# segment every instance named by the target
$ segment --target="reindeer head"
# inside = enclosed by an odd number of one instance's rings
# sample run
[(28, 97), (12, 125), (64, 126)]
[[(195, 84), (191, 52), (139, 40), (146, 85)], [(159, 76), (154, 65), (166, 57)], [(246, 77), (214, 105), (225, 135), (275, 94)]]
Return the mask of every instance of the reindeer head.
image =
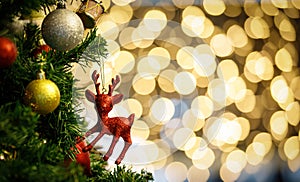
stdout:
[(107, 94), (101, 92), (99, 86), (100, 88), (100, 83), (97, 83), (97, 81), (100, 75), (99, 74), (99, 73), (95, 70), (92, 75), (92, 79), (94, 83), (96, 91), (97, 94), (95, 95), (92, 91), (88, 90), (86, 90), (86, 96), (88, 100), (94, 103), (99, 114), (104, 112), (107, 113), (111, 111), (113, 107), (113, 105), (118, 103), (122, 100), (123, 96), (122, 94), (117, 94), (113, 96), (112, 95), (113, 92), (116, 86), (120, 81), (120, 79), (118, 75), (117, 75), (115, 79), (113, 77), (112, 79), (112, 83), (113, 84), (109, 85), (109, 90)]
[(100, 96), (99, 94), (97, 98), (96, 96), (96, 103), (98, 110), (99, 108), (101, 112), (108, 112), (112, 110), (113, 106), (113, 104), (112, 97), (106, 94), (100, 94)]

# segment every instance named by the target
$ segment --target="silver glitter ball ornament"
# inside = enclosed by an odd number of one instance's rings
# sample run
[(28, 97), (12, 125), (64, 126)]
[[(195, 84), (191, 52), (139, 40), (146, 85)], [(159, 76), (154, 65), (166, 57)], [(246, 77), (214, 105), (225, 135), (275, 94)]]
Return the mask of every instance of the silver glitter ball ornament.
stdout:
[(66, 51), (70, 50), (74, 48), (82, 41), (84, 34), (84, 27), (82, 22), (79, 16), (75, 13), (69, 10), (65, 9), (56, 9), (47, 15), (44, 20), (43, 20), (41, 29), (43, 38), (46, 43), (47, 44), (54, 49), (61, 51)]

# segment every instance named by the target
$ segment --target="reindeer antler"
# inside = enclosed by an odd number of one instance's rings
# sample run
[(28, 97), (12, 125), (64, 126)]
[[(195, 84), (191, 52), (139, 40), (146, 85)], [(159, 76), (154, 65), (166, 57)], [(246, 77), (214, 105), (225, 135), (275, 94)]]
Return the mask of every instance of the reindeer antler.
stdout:
[(92, 73), (92, 79), (95, 85), (96, 91), (98, 95), (101, 94), (99, 87), (100, 87), (100, 83), (97, 83), (97, 81), (100, 75), (99, 76), (99, 72), (98, 74), (96, 70)]
[(113, 91), (118, 83), (120, 82), (120, 78), (117, 74), (116, 79), (112, 78), (112, 83), (113, 84), (109, 85), (109, 89), (108, 94), (109, 95), (111, 96)]

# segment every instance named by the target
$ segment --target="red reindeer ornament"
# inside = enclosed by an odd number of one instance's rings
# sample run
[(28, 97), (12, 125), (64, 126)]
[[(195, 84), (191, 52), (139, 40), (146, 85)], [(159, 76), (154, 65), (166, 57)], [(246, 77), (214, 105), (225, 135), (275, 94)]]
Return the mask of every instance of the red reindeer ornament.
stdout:
[(86, 95), (87, 99), (95, 104), (95, 108), (98, 114), (98, 120), (95, 126), (86, 132), (85, 137), (87, 137), (96, 132), (99, 132), (95, 139), (87, 146), (83, 148), (83, 151), (90, 151), (97, 142), (99, 140), (103, 137), (104, 134), (113, 135), (113, 139), (108, 151), (107, 152), (104, 157), (104, 160), (108, 160), (111, 155), (116, 144), (120, 137), (122, 137), (125, 144), (123, 149), (121, 153), (115, 162), (116, 165), (120, 164), (124, 157), (128, 149), (132, 143), (130, 133), (131, 127), (133, 123), (135, 114), (131, 114), (128, 118), (124, 117), (108, 117), (108, 113), (113, 109), (113, 105), (119, 103), (122, 99), (124, 95), (120, 94), (112, 95), (113, 91), (116, 86), (120, 81), (119, 76), (112, 80), (112, 84), (109, 86), (109, 90), (107, 94), (100, 92), (100, 83), (96, 83), (100, 75), (95, 70), (92, 75), (92, 79), (95, 85), (96, 95), (90, 90), (86, 90)]

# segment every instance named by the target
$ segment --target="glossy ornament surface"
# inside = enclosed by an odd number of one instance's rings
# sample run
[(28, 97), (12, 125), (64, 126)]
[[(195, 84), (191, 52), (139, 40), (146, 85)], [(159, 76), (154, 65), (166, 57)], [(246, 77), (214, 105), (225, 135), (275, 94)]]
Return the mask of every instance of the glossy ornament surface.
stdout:
[(0, 37), (0, 68), (3, 68), (11, 66), (15, 61), (17, 56), (17, 49), (15, 44), (8, 38), (4, 37)]
[(41, 29), (43, 38), (48, 45), (54, 49), (61, 51), (66, 51), (70, 50), (74, 48), (83, 40), (84, 32), (84, 28), (83, 24), (81, 20), (77, 14), (69, 10), (62, 8), (61, 9), (57, 9), (48, 14), (43, 21)]
[(60, 92), (56, 84), (50, 80), (46, 79), (45, 78), (43, 71), (40, 75), (43, 75), (37, 79), (30, 82), (27, 86), (25, 90), (24, 101), (25, 104), (29, 106), (36, 112), (40, 114), (47, 114), (54, 111), (56, 109), (60, 102)]

